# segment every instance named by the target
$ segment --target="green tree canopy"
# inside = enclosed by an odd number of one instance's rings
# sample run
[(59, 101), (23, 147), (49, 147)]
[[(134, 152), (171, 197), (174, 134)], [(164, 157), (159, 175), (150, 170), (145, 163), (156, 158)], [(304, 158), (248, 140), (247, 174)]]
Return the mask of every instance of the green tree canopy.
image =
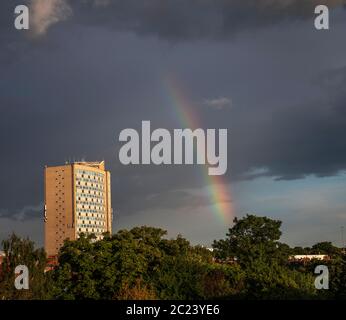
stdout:
[[(33, 242), (28, 239), (22, 239), (13, 234), (6, 240), (2, 241), (2, 244), (5, 255), (3, 263), (1, 267), (2, 272), (0, 274), (0, 299), (44, 299), (48, 298), (47, 292), (48, 290), (48, 276), (45, 275), (44, 270), (47, 262), (45, 253), (43, 249), (35, 249)], [(15, 272), (14, 274), (15, 268), (19, 265), (24, 265), (28, 267), (29, 273), (29, 290), (18, 290), (14, 288)]]
[(250, 258), (250, 260), (261, 257), (259, 256), (271, 258), (276, 253), (281, 253), (281, 249), (287, 249), (287, 247), (279, 243), (281, 233), (280, 229), (281, 225), (281, 221), (272, 219), (265, 217), (260, 217), (253, 215), (246, 215), (243, 219), (234, 218), (234, 226), (229, 229), (225, 239), (214, 241), (213, 246), (216, 256), (223, 259), (230, 257), (235, 258), (241, 264), (245, 264)]
[(279, 242), (281, 234), (281, 221), (271, 219), (267, 217), (260, 217), (253, 215), (247, 215), (241, 219), (235, 218), (233, 227), (229, 229), (225, 239), (214, 241), (213, 246), (215, 250), (215, 255), (220, 259), (227, 260), (228, 259), (235, 260), (242, 268), (245, 274), (245, 289), (243, 293), (246, 297), (258, 299), (273, 298), (294, 298), (311, 297), (316, 294), (313, 283), (313, 277), (311, 273), (307, 274), (299, 273), (298, 271), (290, 269), (288, 265), (288, 258), (292, 251), (288, 245)]

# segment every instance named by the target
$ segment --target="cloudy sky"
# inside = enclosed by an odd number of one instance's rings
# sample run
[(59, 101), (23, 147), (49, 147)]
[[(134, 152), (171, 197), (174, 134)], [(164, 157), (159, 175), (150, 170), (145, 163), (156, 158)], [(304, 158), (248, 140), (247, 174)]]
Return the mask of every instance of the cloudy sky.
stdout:
[[(240, 217), (248, 213), (269, 216), (283, 221), (283, 240), (292, 245), (308, 246), (318, 241), (330, 241), (341, 245), (341, 226), (346, 226), (346, 54), (346, 11), (342, 1), (288, 0), (80, 0), (5, 0), (0, 2), (0, 163), (2, 170), (0, 182), (0, 240), (13, 231), (30, 236), (40, 246), (43, 242), (43, 166), (84, 159), (91, 161), (105, 159), (107, 167), (112, 173), (112, 197), (115, 214), (114, 230), (147, 224), (166, 228), (171, 236), (181, 233), (193, 242), (207, 245), (224, 236), (234, 215)], [(142, 120), (150, 120), (153, 128), (183, 128), (193, 123), (202, 128), (228, 128), (228, 172), (219, 180), (206, 179), (201, 166), (123, 166), (118, 159), (120, 131), (125, 128), (140, 128)], [(317, 31), (314, 27), (314, 6), (323, 3), (328, 4), (330, 11), (330, 30)], [(17, 4), (27, 4), (30, 9), (30, 30), (14, 29), (14, 9)], [(212, 197), (210, 190), (221, 190), (230, 197)]]

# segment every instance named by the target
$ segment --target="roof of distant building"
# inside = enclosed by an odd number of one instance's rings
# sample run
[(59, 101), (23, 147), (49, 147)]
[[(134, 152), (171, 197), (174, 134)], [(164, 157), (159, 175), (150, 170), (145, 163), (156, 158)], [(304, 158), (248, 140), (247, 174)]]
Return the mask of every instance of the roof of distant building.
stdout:
[(301, 260), (305, 259), (312, 260), (312, 259), (323, 260), (329, 257), (327, 256), (329, 255), (323, 254), (319, 255), (315, 254), (317, 255), (310, 254), (312, 255), (294, 255), (293, 258), (297, 260)]

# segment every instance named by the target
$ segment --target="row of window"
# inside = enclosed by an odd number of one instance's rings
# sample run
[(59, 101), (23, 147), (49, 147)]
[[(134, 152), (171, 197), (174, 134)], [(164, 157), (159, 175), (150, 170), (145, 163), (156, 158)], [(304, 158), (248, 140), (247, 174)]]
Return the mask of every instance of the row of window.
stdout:
[(86, 209), (77, 208), (77, 213), (86, 213), (97, 214), (101, 214), (105, 212), (102, 210)]
[[(78, 191), (82, 190), (82, 193), (84, 193), (84, 190), (95, 191), (94, 195), (95, 194), (101, 195), (101, 192), (104, 192), (99, 190), (101, 189), (99, 189), (94, 187), (82, 186), (78, 186), (77, 188), (77, 192)], [(95, 192), (97, 191), (98, 193)]]
[(86, 224), (91, 227), (97, 227), (101, 228), (100, 227), (105, 225), (106, 224), (99, 222), (95, 221), (91, 222), (93, 221), (88, 221), (82, 220), (82, 222), (78, 221), (80, 222), (76, 224), (79, 225), (80, 223), (82, 224)]
[[(79, 224), (78, 227), (78, 231), (82, 232), (80, 231), (93, 232), (100, 233), (104, 232), (104, 229), (102, 228), (92, 228), (88, 225)], [(87, 230), (82, 230), (82, 228), (84, 228)]]
[(104, 222), (104, 218), (94, 217), (83, 216), (79, 216), (78, 219), (80, 220), (82, 219), (96, 221), (103, 222), (103, 223), (99, 223), (102, 225), (104, 225), (104, 223), (103, 220)]
[[(103, 184), (93, 183), (89, 183), (92, 186), (90, 187), (95, 187), (101, 190), (104, 190), (104, 188)], [(80, 186), (81, 186), (83, 182), (84, 186), (88, 186), (88, 183), (89, 182), (84, 182), (78, 181), (78, 178), (77, 181), (77, 185)]]
[(76, 177), (86, 178), (88, 179), (92, 179), (103, 180), (104, 175), (105, 174), (92, 171), (81, 170), (77, 170), (76, 173)]
[(103, 202), (98, 200), (94, 202), (92, 198), (91, 200), (92, 200), (91, 202), (86, 200), (84, 201), (80, 200), (76, 200), (76, 204), (85, 205), (97, 206), (104, 207)]
[(97, 195), (92, 195), (90, 196), (86, 195), (76, 194), (79, 195), (77, 200), (85, 202), (87, 201), (98, 202), (102, 203), (103, 202), (103, 198), (101, 195), (101, 197)]
[[(84, 217), (90, 217), (102, 218), (102, 220), (104, 219), (104, 215), (102, 211), (102, 213), (100, 212), (96, 214), (96, 213), (84, 213), (78, 212), (78, 218), (80, 219)], [(91, 214), (91, 216), (89, 215)]]
[(77, 192), (83, 192), (79, 195), (84, 196), (86, 195), (91, 197), (91, 196), (95, 198), (97, 197), (101, 199), (102, 197), (103, 199), (103, 193), (102, 196), (100, 192), (96, 193), (98, 192), (94, 191), (93, 195), (90, 190), (87, 192), (84, 191), (86, 190), (81, 190), (77, 188)]
[(86, 205), (86, 204), (82, 202), (83, 203), (78, 203), (77, 201), (77, 209), (91, 209), (100, 210), (104, 210), (104, 206), (93, 204), (95, 203), (88, 205)]
[(87, 195), (77, 194), (78, 199), (77, 199), (78, 201), (87, 202), (89, 201), (94, 202), (98, 202), (102, 203), (104, 202), (103, 200), (103, 196), (99, 197), (101, 196), (95, 195), (89, 195), (91, 196)]
[(103, 192), (103, 190), (101, 190), (101, 189), (89, 186), (77, 186), (77, 189), (84, 190), (98, 191), (99, 192), (98, 194), (100, 194), (100, 192)]
[(87, 175), (81, 174), (83, 175), (77, 174), (76, 175), (75, 179), (81, 179), (85, 181), (89, 181), (91, 182), (98, 181), (102, 181), (102, 182), (104, 181), (103, 176), (104, 175), (102, 175), (98, 177), (96, 177), (91, 175)]
[[(104, 197), (103, 195), (98, 195), (95, 191), (92, 195), (90, 191), (88, 193), (84, 193), (84, 190), (80, 190), (77, 188), (76, 192), (76, 196), (80, 198), (81, 197), (97, 199), (102, 199), (103, 201)], [(79, 192), (81, 191), (82, 193)]]
[(98, 179), (94, 178), (92, 179), (80, 177), (81, 176), (77, 176), (75, 177), (76, 181), (88, 182), (91, 183), (102, 184), (104, 183), (104, 179), (102, 178), (96, 178)]
[(94, 176), (98, 176), (102, 177), (103, 175), (104, 174), (92, 171), (80, 169), (77, 169), (76, 172), (80, 174), (85, 174)]

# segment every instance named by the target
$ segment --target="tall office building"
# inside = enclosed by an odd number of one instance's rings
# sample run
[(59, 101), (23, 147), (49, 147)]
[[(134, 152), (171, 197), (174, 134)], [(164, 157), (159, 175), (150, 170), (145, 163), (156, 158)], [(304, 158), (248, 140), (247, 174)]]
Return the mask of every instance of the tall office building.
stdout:
[(111, 191), (110, 178), (110, 172), (105, 170), (105, 166), (104, 161), (100, 162), (75, 162), (59, 166), (45, 167), (45, 210), (44, 214), (45, 228), (45, 249), (48, 256), (56, 256), (65, 239), (76, 240), (81, 233), (89, 234), (94, 233), (97, 239), (101, 239), (104, 232), (111, 233), (112, 227)]

